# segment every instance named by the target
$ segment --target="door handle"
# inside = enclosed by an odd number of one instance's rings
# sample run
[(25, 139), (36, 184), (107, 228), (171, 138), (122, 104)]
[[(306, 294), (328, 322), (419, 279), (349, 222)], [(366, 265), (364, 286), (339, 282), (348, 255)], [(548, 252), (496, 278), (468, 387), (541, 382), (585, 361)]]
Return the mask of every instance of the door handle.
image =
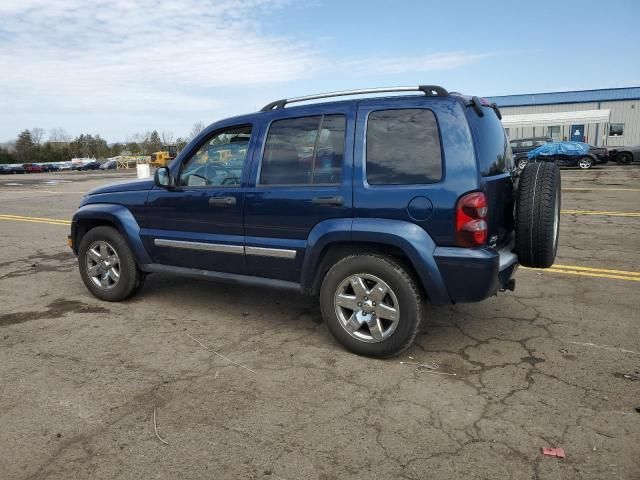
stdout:
[(320, 205), (339, 206), (343, 206), (343, 197), (339, 196), (334, 196), (332, 197), (314, 197), (311, 201), (313, 205)]
[(236, 197), (215, 197), (213, 198), (209, 198), (208, 202), (210, 206), (223, 207), (228, 207), (235, 206), (236, 204)]

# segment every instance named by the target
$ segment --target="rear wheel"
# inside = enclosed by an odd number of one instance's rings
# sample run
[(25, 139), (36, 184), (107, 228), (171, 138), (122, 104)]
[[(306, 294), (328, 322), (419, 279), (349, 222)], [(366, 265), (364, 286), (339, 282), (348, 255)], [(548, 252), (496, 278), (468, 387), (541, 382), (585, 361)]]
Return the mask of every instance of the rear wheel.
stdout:
[(631, 163), (632, 163), (633, 158), (630, 152), (622, 152), (617, 154), (616, 160), (618, 164), (623, 165), (627, 165)]
[(541, 268), (548, 268), (554, 263), (558, 245), (561, 196), (560, 191), (561, 184), (560, 171), (556, 164), (548, 162), (540, 162), (526, 166), (520, 175), (516, 208), (516, 252), (521, 264), (528, 267)]
[(362, 355), (374, 357), (388, 357), (398, 354), (410, 346), (420, 330), (423, 312), (423, 298), (417, 283), (405, 267), (390, 257), (373, 254), (360, 254), (346, 257), (336, 263), (329, 271), (323, 281), (320, 294), (320, 304), (323, 317), (332, 333), (340, 343), (353, 352)]
[(579, 168), (584, 169), (591, 169), (593, 165), (593, 160), (590, 156), (584, 156), (579, 159), (578, 164)]
[(133, 294), (143, 285), (144, 275), (138, 268), (133, 255), (124, 238), (114, 227), (101, 226), (89, 230), (83, 237), (78, 248), (78, 260), (81, 277), (88, 290), (99, 299), (112, 302), (124, 300)]

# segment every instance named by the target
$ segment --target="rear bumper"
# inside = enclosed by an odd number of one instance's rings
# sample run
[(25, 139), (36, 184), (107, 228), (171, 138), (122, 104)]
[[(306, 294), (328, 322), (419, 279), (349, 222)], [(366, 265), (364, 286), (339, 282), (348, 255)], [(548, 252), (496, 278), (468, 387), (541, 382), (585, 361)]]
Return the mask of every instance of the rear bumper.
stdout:
[(506, 288), (510, 279), (514, 276), (518, 266), (518, 257), (513, 251), (513, 242), (498, 250), (491, 248), (473, 249), (450, 247), (436, 247), (434, 257), (452, 303), (465, 302), (475, 302), (483, 300)]

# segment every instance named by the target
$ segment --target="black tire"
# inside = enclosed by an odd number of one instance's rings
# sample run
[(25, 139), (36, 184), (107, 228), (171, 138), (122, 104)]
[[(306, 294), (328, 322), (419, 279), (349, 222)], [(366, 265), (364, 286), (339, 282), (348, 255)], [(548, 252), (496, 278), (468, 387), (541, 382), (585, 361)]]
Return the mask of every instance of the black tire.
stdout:
[(616, 162), (620, 165), (627, 165), (631, 164), (633, 160), (633, 155), (629, 152), (622, 152), (617, 154), (616, 158)]
[[(319, 301), (323, 318), (327, 324), (330, 331), (341, 344), (354, 353), (365, 356), (383, 358), (397, 355), (411, 345), (421, 328), (424, 306), (423, 296), (418, 284), (411, 272), (399, 262), (390, 257), (377, 254), (356, 254), (344, 258), (335, 263), (325, 276), (321, 288)], [(352, 275), (364, 275), (375, 276), (389, 286), (397, 302), (399, 314), (395, 328), (387, 338), (371, 343), (358, 339), (343, 326), (338, 316), (335, 300), (336, 293)], [(369, 330), (367, 324), (362, 323), (362, 331), (366, 335)]]
[(594, 161), (592, 157), (588, 156), (584, 156), (579, 158), (578, 163), (578, 167), (582, 169), (590, 169), (594, 166)]
[(561, 184), (560, 171), (556, 163), (544, 162), (539, 162), (527, 165), (520, 175), (516, 207), (516, 251), (520, 263), (524, 266), (538, 268), (549, 268), (555, 260), (558, 245), (560, 217), (561, 191)]
[[(90, 230), (83, 236), (78, 249), (78, 261), (81, 277), (88, 290), (96, 297), (102, 300), (113, 302), (124, 300), (139, 290), (144, 282), (144, 274), (139, 270), (132, 252), (123, 237), (115, 228), (107, 226), (100, 226)], [(97, 242), (106, 242), (117, 255), (119, 267), (119, 278), (115, 284), (108, 289), (104, 289), (96, 285), (87, 271), (87, 251)]]

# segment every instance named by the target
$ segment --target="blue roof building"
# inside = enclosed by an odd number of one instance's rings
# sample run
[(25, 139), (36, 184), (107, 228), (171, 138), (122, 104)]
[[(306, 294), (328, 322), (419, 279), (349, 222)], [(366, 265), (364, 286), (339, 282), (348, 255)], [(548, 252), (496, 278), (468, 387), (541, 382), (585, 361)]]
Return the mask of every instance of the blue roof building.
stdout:
[[(616, 88), (523, 94), (487, 97), (491, 102), (495, 102), (500, 108), (504, 116), (503, 121), (510, 139), (515, 139), (542, 136), (551, 137), (555, 140), (574, 140), (611, 147), (636, 145), (640, 144), (640, 87), (624, 87)], [(597, 120), (587, 120), (587, 119), (601, 117)]]
[(576, 91), (556, 92), (512, 95), (487, 97), (491, 102), (495, 102), (500, 107), (543, 105), (561, 104), (584, 103), (611, 101), (634, 100), (640, 100), (640, 87), (625, 87), (621, 88), (616, 88)]

